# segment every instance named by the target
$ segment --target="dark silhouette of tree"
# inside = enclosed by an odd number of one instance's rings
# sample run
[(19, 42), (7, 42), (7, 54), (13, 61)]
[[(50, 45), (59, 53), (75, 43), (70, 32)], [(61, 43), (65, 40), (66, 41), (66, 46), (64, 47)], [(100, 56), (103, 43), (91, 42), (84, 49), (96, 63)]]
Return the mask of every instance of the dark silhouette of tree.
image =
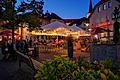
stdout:
[(114, 24), (114, 29), (113, 40), (115, 43), (116, 45), (119, 41), (120, 33), (119, 34), (120, 23), (116, 21)]
[(113, 28), (114, 29), (113, 40), (115, 43), (116, 45), (118, 43), (120, 38), (120, 34), (119, 30), (120, 28), (120, 24), (117, 20), (120, 16), (119, 17), (120, 11), (120, 5), (119, 7), (115, 7), (113, 14), (114, 16), (115, 22)]
[(28, 2), (23, 2), (25, 1), (21, 2), (21, 4), (18, 9), (18, 12), (21, 12), (21, 14), (19, 14), (19, 18), (20, 17), (22, 22), (25, 22), (29, 24), (29, 30), (32, 31), (32, 30), (37, 28), (37, 30), (40, 26), (41, 28), (41, 21), (40, 20), (43, 14), (43, 7), (44, 3), (43, 0), (38, 1), (32, 0), (33, 1), (28, 0)]
[(29, 25), (30, 30), (33, 30), (36, 26), (39, 27), (40, 27), (40, 18), (42, 15), (43, 10), (42, 10), (44, 2), (42, 1), (44, 0), (37, 1), (33, 0), (25, 1), (27, 2), (22, 1), (20, 6), (16, 6), (16, 2), (17, 4), (16, 0), (0, 0), (0, 26), (2, 26), (6, 28), (12, 29), (12, 41), (14, 41), (14, 30), (18, 24), (23, 23), (28, 23)]
[(17, 20), (16, 13), (17, 13), (15, 9), (16, 0), (0, 0), (0, 14), (1, 16), (0, 17), (1, 21), (3, 24), (5, 28), (9, 28), (12, 29), (12, 41), (14, 41), (14, 29), (17, 23), (18, 23)]
[(117, 7), (115, 7), (113, 14), (116, 22), (119, 16), (120, 10), (119, 12), (120, 9)]

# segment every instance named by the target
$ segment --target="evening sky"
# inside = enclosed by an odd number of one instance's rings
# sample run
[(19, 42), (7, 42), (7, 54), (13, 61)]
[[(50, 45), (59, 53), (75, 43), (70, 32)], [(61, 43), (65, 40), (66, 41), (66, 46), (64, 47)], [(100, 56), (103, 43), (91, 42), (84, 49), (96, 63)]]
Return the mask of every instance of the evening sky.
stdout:
[[(51, 14), (51, 12), (58, 14), (57, 15), (64, 19), (68, 19), (72, 18), (73, 19), (78, 18), (85, 17), (89, 9), (89, 4), (90, 0), (44, 0), (44, 2), (45, 2), (43, 7), (44, 13), (48, 10)], [(95, 4), (101, 0), (92, 0), (93, 6), (93, 8)], [(21, 3), (19, 2), (24, 0), (18, 0), (18, 4)]]

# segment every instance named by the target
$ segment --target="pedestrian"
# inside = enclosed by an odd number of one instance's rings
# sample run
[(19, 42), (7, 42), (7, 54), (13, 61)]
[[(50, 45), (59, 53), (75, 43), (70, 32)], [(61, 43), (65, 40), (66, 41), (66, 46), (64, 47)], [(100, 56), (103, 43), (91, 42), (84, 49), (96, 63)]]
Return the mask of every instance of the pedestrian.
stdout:
[(4, 55), (3, 60), (7, 60), (9, 56), (9, 50), (8, 52), (9, 45), (7, 41), (6, 41), (2, 43), (2, 54)]
[(12, 42), (8, 43), (9, 45), (8, 49), (9, 55), (9, 60), (12, 60), (13, 58), (14, 52), (13, 47), (13, 43)]
[(68, 57), (71, 59), (73, 59), (73, 39), (71, 35), (69, 36), (68, 37), (67, 41), (68, 47), (68, 51), (67, 49), (68, 53)]
[(39, 49), (36, 43), (35, 45), (33, 55), (36, 59), (39, 55)]
[(28, 44), (25, 39), (24, 41), (23, 39), (23, 41), (24, 47), (23, 45), (24, 49), (23, 47), (24, 51), (24, 54), (28, 54)]

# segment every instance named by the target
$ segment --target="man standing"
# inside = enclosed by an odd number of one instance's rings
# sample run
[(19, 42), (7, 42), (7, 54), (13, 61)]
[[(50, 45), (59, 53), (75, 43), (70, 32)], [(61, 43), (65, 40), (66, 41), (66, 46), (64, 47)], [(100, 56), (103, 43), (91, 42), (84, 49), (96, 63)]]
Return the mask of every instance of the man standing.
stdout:
[(73, 41), (72, 36), (68, 36), (68, 41), (67, 39), (68, 43), (68, 57), (71, 59), (73, 59)]

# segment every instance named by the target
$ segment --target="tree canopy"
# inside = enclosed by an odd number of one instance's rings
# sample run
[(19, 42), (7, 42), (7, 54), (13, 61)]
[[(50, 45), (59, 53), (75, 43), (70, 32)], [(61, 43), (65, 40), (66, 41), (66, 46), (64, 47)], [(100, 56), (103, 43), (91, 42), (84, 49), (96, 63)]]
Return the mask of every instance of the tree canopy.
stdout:
[(41, 23), (40, 18), (42, 17), (43, 13), (43, 7), (44, 3), (43, 0), (39, 1), (31, 0), (33, 1), (24, 2), (26, 1), (21, 2), (21, 4), (18, 9), (19, 14), (20, 12), (19, 17), (23, 18), (21, 20), (21, 22), (25, 22), (29, 24), (29, 27), (30, 31), (41, 26)]
[(40, 26), (40, 19), (43, 13), (43, 7), (44, 3), (43, 0), (38, 1), (34, 0), (29, 0), (25, 1), (23, 0), (19, 6), (16, 6), (17, 2), (16, 0), (0, 0), (0, 22), (4, 24), (4, 25), (8, 25), (7, 27), (8, 29), (8, 26), (12, 26), (12, 27), (19, 24), (20, 23), (28, 23), (29, 25), (29, 27), (31, 30), (35, 28), (36, 27)]

